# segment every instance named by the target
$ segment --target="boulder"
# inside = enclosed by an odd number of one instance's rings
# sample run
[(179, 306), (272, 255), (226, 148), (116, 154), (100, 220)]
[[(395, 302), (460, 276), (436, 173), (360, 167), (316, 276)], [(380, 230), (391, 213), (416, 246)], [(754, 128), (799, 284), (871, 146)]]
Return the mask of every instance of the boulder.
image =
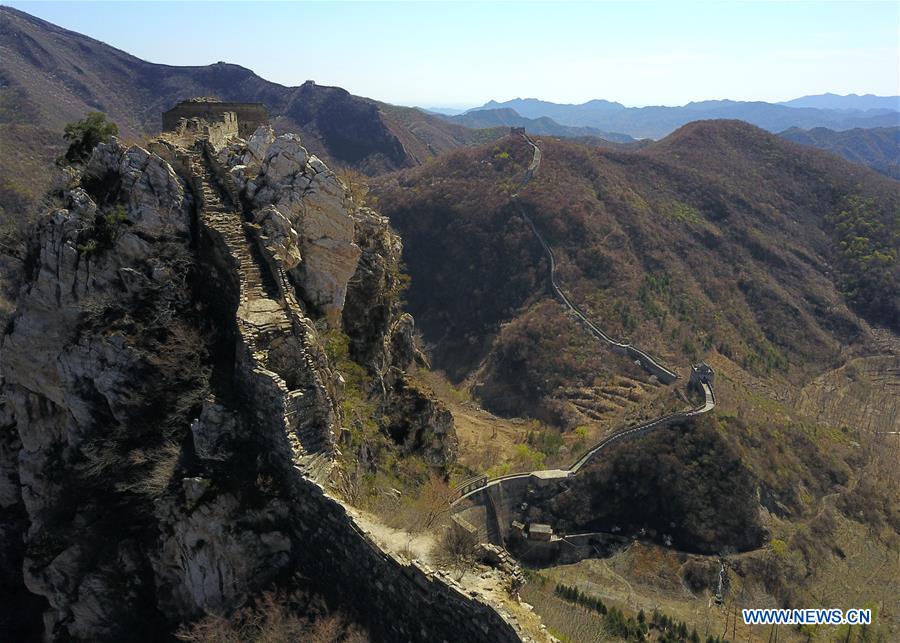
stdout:
[(302, 145), (299, 137), (293, 134), (286, 134), (276, 138), (268, 147), (266, 154), (262, 172), (270, 184), (284, 183), (293, 175), (304, 170), (309, 159), (308, 152)]
[(234, 416), (222, 406), (213, 402), (208, 402), (203, 405), (200, 417), (192, 422), (191, 429), (195, 453), (203, 460), (224, 461), (231, 455), (230, 442), (237, 433), (237, 422)]
[(301, 263), (301, 254), (299, 246), (299, 236), (292, 226), (290, 221), (274, 206), (270, 205), (254, 212), (254, 219), (260, 226), (260, 236), (265, 246), (282, 264), (285, 270), (291, 270)]

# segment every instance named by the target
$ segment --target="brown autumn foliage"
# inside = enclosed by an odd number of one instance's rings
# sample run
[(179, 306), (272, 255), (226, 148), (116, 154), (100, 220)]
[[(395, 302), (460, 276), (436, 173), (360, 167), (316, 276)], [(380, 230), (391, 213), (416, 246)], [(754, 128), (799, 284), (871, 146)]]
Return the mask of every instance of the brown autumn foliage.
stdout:
[[(900, 265), (897, 261), (899, 195), (895, 181), (818, 151), (807, 149), (735, 120), (691, 123), (663, 140), (637, 151), (593, 148), (549, 138), (539, 141), (544, 156), (539, 172), (518, 197), (555, 251), (558, 279), (575, 300), (616, 337), (632, 340), (671, 363), (682, 364), (716, 350), (758, 376), (783, 373), (798, 384), (839, 362), (843, 346), (868, 342), (862, 318), (874, 324), (897, 324), (900, 300), (883, 285), (900, 283)], [(406, 296), (437, 365), (458, 381), (509, 348), (507, 322), (536, 329), (535, 318), (547, 311), (533, 305), (550, 297), (546, 259), (530, 230), (510, 202), (531, 154), (523, 140), (510, 137), (478, 149), (457, 151), (424, 166), (373, 180), (381, 208), (404, 238), (404, 258), (413, 282)], [(568, 327), (544, 323), (539, 336), (532, 332), (530, 364), (555, 363), (561, 378), (569, 377), (571, 364), (556, 358), (557, 336)], [(865, 225), (876, 225), (884, 234), (850, 253), (841, 245)], [(488, 389), (516, 388), (510, 370), (494, 369)], [(542, 401), (530, 400), (531, 407), (552, 407), (553, 389), (539, 391)]]
[(502, 327), (496, 338), (481, 374), (476, 394), (486, 408), (503, 415), (528, 415), (548, 424), (568, 428), (577, 425), (577, 418), (565, 400), (564, 389), (568, 387), (590, 387), (598, 377), (608, 378), (615, 374), (627, 374), (639, 378), (644, 376), (633, 363), (606, 350), (573, 319), (557, 301), (545, 299), (528, 308), (512, 321)]

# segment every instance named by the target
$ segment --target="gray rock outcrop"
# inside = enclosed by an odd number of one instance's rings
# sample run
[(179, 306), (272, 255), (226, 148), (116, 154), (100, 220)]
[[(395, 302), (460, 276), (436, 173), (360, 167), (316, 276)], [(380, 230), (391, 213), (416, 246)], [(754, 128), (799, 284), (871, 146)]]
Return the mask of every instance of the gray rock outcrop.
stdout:
[(232, 169), (238, 189), (242, 190), (253, 207), (270, 214), (257, 214), (258, 218), (272, 218), (272, 208), (291, 225), (299, 243), (299, 254), (303, 258), (288, 269), (300, 287), (305, 301), (323, 314), (333, 328), (338, 326), (346, 295), (347, 283), (355, 272), (361, 249), (355, 244), (355, 228), (345, 188), (335, 174), (316, 157), (309, 154), (297, 136), (290, 133), (273, 138), (268, 130), (260, 128), (247, 143), (223, 157), (227, 162), (240, 159), (244, 169)]

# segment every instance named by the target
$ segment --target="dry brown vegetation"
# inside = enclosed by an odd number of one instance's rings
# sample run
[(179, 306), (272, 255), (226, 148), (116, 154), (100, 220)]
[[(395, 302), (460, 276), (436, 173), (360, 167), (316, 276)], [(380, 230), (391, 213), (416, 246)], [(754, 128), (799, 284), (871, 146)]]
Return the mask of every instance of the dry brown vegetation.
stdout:
[[(894, 182), (831, 157), (797, 147), (739, 122), (696, 123), (639, 152), (595, 150), (553, 140), (539, 141), (545, 155), (541, 170), (520, 198), (554, 248), (563, 286), (615, 336), (634, 341), (676, 366), (704, 356), (717, 368), (720, 407), (701, 431), (717, 446), (706, 453), (671, 454), (684, 446), (641, 440), (649, 455), (624, 478), (615, 476), (624, 506), (648, 482), (672, 474), (664, 486), (678, 526), (689, 515), (693, 542), (739, 545), (749, 524), (758, 544), (762, 526), (772, 542), (738, 557), (741, 590), (769, 604), (823, 605), (820, 594), (839, 600), (874, 601), (878, 590), (864, 579), (887, 579), (877, 566), (888, 562), (897, 537), (898, 487), (886, 434), (873, 449), (871, 430), (897, 431), (885, 398), (898, 384), (889, 357), (859, 373), (840, 366), (889, 350), (867, 324), (891, 324), (897, 271), (898, 191)], [(572, 430), (572, 389), (595, 383), (604, 391), (628, 368), (582, 340), (583, 331), (561, 314), (546, 287), (546, 261), (524, 224), (507, 205), (513, 177), (522, 172), (529, 150), (514, 138), (476, 151), (458, 152), (427, 167), (378, 180), (375, 187), (383, 209), (404, 236), (407, 265), (413, 281), (408, 298), (437, 366), (445, 369), (456, 387), (476, 382), (471, 394), (498, 414), (533, 417)], [(520, 454), (536, 464), (541, 452), (528, 439), (529, 423), (497, 423), (464, 399), (453, 410), (503, 446), (492, 458), (505, 463), (495, 474), (517, 467)], [(482, 470), (493, 441), (474, 436), (463, 442), (462, 460)], [(708, 568), (687, 569), (681, 582), (709, 591)], [(842, 245), (848, 236), (867, 229), (883, 231), (852, 248)], [(648, 566), (633, 583), (635, 601), (658, 569)], [(890, 632), (892, 602), (882, 600), (886, 630)], [(793, 402), (811, 381), (817, 382), (798, 406)], [(685, 600), (679, 609), (695, 609), (700, 597)], [(618, 505), (607, 496), (599, 513)], [(573, 442), (571, 430), (562, 434), (566, 446)], [(757, 492), (764, 511), (757, 522)]]
[(455, 524), (451, 523), (442, 533), (432, 552), (435, 562), (444, 567), (462, 572), (472, 567), (475, 561), (478, 542), (477, 536)]
[[(545, 139), (541, 169), (519, 197), (555, 250), (563, 287), (614, 336), (634, 340), (672, 364), (682, 364), (717, 350), (758, 376), (783, 374), (798, 384), (839, 362), (843, 345), (867, 342), (864, 325), (849, 305), (875, 322), (891, 321), (881, 313), (860, 305), (846, 278), (828, 271), (841, 252), (836, 220), (868, 221), (871, 214), (888, 232), (886, 244), (896, 247), (898, 199), (895, 183), (870, 171), (795, 145), (739, 122), (703, 122), (686, 126), (665, 140), (636, 152), (596, 149)], [(511, 138), (476, 150), (455, 152), (427, 166), (374, 181), (383, 210), (404, 237), (406, 263), (413, 280), (407, 297), (437, 365), (458, 383), (487, 360), (496, 365), (530, 345), (529, 366), (539, 364), (564, 379), (582, 371), (579, 359), (595, 359), (577, 350), (566, 323), (552, 323), (550, 310), (537, 304), (547, 297), (546, 260), (529, 229), (508, 203), (528, 158), (529, 150), (520, 139)], [(530, 408), (547, 417), (560, 397), (553, 387), (536, 392), (524, 370), (495, 368), (485, 390), (510, 390), (509, 407)], [(895, 254), (882, 247), (876, 263), (893, 276), (898, 269)], [(875, 198), (879, 211), (846, 205)], [(840, 265), (876, 265), (855, 255)], [(509, 341), (526, 332), (528, 342)]]
[[(579, 325), (557, 301), (545, 300), (539, 302), (502, 327), (496, 338), (484, 367), (477, 375), (478, 385), (474, 392), (485, 407), (502, 416), (530, 416), (553, 426), (571, 428), (618, 412), (645, 397), (647, 377), (631, 362), (608, 351)], [(633, 379), (635, 383), (628, 391), (615, 391), (616, 375)]]
[[(302, 640), (311, 643), (363, 643), (369, 639), (365, 631), (350, 622), (340, 613), (327, 613), (320, 601), (315, 603), (305, 596), (302, 606), (295, 600), (288, 600), (271, 593), (264, 593), (251, 605), (238, 610), (229, 616), (208, 615), (189, 625), (182, 627), (176, 635), (179, 640), (189, 643), (295, 643)], [(306, 612), (300, 610), (312, 610), (311, 614)]]

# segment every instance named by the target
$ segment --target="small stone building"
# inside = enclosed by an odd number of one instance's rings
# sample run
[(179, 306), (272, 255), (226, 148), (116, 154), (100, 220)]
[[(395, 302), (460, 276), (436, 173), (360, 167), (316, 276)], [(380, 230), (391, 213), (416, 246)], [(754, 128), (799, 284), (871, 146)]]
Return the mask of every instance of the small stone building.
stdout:
[(510, 127), (510, 135), (525, 135), (527, 130), (523, 127)]
[(175, 107), (162, 114), (162, 127), (164, 131), (172, 131), (176, 130), (181, 119), (198, 119), (213, 123), (220, 122), (227, 118), (226, 113), (233, 113), (237, 119), (238, 135), (245, 138), (250, 136), (260, 125), (267, 125), (269, 122), (268, 111), (263, 103), (224, 102), (213, 98), (195, 98), (178, 103)]

